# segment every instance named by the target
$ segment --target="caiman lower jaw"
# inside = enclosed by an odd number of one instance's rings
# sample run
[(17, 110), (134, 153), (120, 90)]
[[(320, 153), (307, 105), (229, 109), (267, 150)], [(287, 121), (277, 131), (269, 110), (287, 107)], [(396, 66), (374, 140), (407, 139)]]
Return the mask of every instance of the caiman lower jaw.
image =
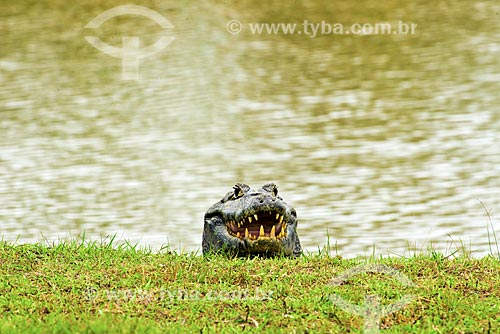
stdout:
[(280, 240), (286, 237), (287, 233), (287, 222), (284, 218), (284, 216), (278, 213), (267, 212), (265, 213), (258, 213), (242, 218), (239, 222), (235, 221), (229, 221), (226, 226), (229, 234), (242, 240), (248, 240), (252, 241), (259, 240)]

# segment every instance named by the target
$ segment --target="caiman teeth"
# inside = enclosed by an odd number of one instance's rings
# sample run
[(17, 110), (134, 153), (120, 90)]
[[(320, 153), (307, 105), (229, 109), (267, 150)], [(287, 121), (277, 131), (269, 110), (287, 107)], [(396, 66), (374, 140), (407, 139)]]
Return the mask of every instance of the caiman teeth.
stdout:
[[(242, 240), (256, 241), (260, 239), (274, 240), (274, 241), (282, 239), (287, 236), (287, 221), (284, 214), (272, 212), (267, 213), (257, 213), (233, 220), (230, 220), (228, 224), (228, 231), (232, 236)], [(271, 221), (273, 217), (275, 217), (275, 221)], [(260, 220), (258, 219), (260, 214)]]
[(278, 238), (280, 238), (284, 237), (284, 229), (281, 229), (280, 234), (279, 232)]

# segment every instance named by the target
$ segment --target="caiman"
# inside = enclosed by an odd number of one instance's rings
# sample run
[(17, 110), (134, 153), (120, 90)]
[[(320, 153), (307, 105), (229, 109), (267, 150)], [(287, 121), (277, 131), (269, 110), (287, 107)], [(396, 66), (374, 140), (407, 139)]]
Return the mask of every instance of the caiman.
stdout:
[(298, 257), (302, 252), (297, 230), (297, 217), (296, 210), (286, 203), (278, 194), (278, 187), (273, 183), (266, 184), (262, 188), (255, 190), (245, 184), (237, 183), (231, 192), (228, 192), (224, 198), (209, 208), (204, 217), (204, 225), (202, 245), (203, 254), (221, 252), (238, 256), (257, 256), (266, 257), (283, 256)]

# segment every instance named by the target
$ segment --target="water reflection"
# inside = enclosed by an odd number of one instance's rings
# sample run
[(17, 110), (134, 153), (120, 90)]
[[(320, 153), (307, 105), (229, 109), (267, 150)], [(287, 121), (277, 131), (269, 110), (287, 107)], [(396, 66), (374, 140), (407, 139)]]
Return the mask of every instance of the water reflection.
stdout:
[[(28, 241), (86, 234), (94, 239), (109, 234), (156, 247), (166, 243), (185, 250), (199, 250), (203, 212), (238, 181), (257, 186), (272, 180), (278, 184), (283, 197), (294, 204), (299, 214), (301, 239), (306, 250), (313, 252), (330, 240), (342, 255), (370, 254), (374, 243), (378, 252), (408, 253), (408, 246), (424, 249), (431, 244), (440, 249), (455, 248), (462, 242), (481, 255), (488, 252), (488, 219), (479, 200), (490, 208), (498, 231), (495, 212), (499, 205), (500, 156), (496, 147), (499, 135), (499, 84), (498, 4), (486, 1), (452, 6), (443, 1), (440, 12), (429, 4), (361, 4), (325, 5), (319, 2), (299, 4), (293, 9), (284, 3), (265, 8), (248, 3), (227, 7), (214, 3), (173, 5), (145, 2), (141, 4), (164, 14), (175, 26), (176, 40), (161, 54), (141, 62), (139, 82), (121, 81), (120, 62), (99, 52), (86, 43), (84, 25), (97, 15), (121, 2), (73, 7), (59, 1), (33, 6), (26, 4), (0, 5), (4, 15), (0, 70), (0, 220), (3, 239)], [(287, 22), (314, 21), (363, 22), (392, 21), (402, 18), (419, 24), (416, 36), (321, 36), (315, 39), (297, 35), (231, 35), (225, 31), (226, 21), (236, 18), (243, 22)], [(146, 45), (159, 37), (155, 25), (140, 18), (110, 20), (98, 36), (109, 43), (119, 45), (122, 34), (140, 35)]]

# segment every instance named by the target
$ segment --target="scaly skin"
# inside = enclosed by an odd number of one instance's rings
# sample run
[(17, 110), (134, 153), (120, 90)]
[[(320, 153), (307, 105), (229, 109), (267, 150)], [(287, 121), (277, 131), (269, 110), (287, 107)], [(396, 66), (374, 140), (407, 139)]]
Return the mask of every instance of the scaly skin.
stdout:
[(223, 199), (209, 208), (204, 218), (204, 226), (202, 246), (203, 254), (214, 252), (220, 252), (240, 256), (257, 255), (267, 257), (282, 255), (296, 257), (300, 255), (302, 251), (297, 232), (297, 218), (295, 209), (288, 205), (278, 194), (277, 186), (272, 183), (264, 185), (261, 189), (253, 190), (247, 185), (238, 183), (234, 187), (234, 191), (228, 192)]

